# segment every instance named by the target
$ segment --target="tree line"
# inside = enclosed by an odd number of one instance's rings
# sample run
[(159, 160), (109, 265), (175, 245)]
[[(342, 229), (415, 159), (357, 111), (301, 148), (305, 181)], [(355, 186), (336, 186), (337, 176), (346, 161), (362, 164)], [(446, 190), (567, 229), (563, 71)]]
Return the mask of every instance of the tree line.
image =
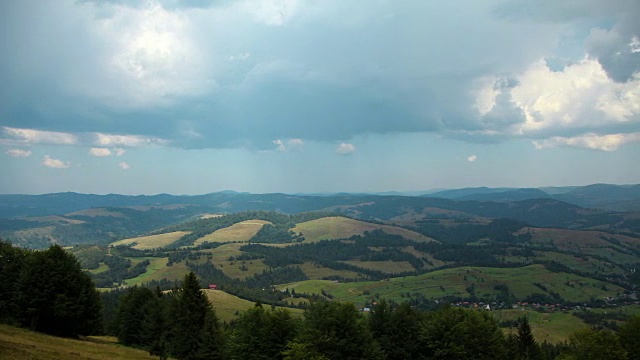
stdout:
[(123, 344), (142, 348), (162, 358), (170, 356), (180, 359), (276, 359), (281, 360), (326, 359), (484, 359), (546, 360), (595, 359), (631, 360), (640, 358), (640, 317), (632, 317), (615, 332), (605, 329), (587, 328), (572, 335), (567, 342), (556, 345), (536, 342), (527, 317), (517, 319), (515, 333), (505, 335), (490, 312), (447, 306), (431, 311), (421, 311), (407, 303), (399, 304), (382, 300), (365, 313), (350, 303), (314, 301), (307, 307), (302, 318), (295, 317), (287, 309), (266, 307), (259, 303), (238, 315), (237, 319), (228, 324), (221, 324), (206, 297), (199, 289), (197, 277), (191, 273), (186, 276), (182, 286), (170, 292), (153, 291), (146, 288), (133, 287), (122, 296), (118, 310), (118, 320), (112, 330)]
[(0, 322), (23, 327), (53, 335), (74, 337), (102, 332), (102, 311), (99, 295), (90, 276), (82, 270), (76, 258), (58, 245), (51, 246), (48, 250), (34, 251), (13, 247), (11, 243), (0, 240)]

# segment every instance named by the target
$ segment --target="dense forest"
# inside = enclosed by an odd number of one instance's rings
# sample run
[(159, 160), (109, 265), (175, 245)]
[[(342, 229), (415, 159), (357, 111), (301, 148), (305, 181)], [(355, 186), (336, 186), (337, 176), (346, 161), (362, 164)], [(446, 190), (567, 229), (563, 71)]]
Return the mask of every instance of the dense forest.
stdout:
[[(568, 342), (555, 345), (535, 342), (526, 316), (519, 319), (513, 324), (517, 329), (514, 334), (505, 335), (489, 311), (444, 306), (432, 311), (419, 310), (407, 303), (399, 304), (382, 300), (364, 313), (352, 304), (320, 300), (311, 302), (301, 319), (295, 317), (286, 309), (267, 308), (259, 302), (252, 308), (239, 314), (238, 318), (229, 324), (220, 324), (212, 307), (206, 304), (206, 297), (200, 292), (196, 276), (191, 273), (186, 276), (182, 286), (170, 292), (155, 291), (142, 287), (135, 287), (109, 295), (110, 302), (118, 304), (109, 311), (114, 313), (106, 330), (119, 338), (120, 343), (145, 349), (161, 358), (169, 355), (181, 359), (286, 359), (290, 360), (321, 359), (638, 359), (637, 349), (640, 338), (640, 317), (632, 317), (615, 332), (600, 328), (589, 328), (573, 334)], [(192, 335), (188, 340), (181, 336), (185, 331)]]
[(0, 322), (19, 326), (54, 335), (76, 337), (80, 335), (94, 334), (102, 332), (102, 311), (99, 294), (95, 288), (91, 277), (83, 271), (75, 257), (57, 245), (51, 246), (48, 250), (38, 251), (29, 251), (14, 247), (10, 243), (0, 240)]

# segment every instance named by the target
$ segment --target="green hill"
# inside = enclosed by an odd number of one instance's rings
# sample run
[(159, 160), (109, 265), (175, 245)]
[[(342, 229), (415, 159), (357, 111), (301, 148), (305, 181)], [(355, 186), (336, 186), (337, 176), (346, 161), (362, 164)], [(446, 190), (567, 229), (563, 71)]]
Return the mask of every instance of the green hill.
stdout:
[(502, 293), (508, 292), (516, 299), (522, 300), (535, 294), (540, 294), (550, 299), (546, 302), (552, 302), (552, 293), (556, 293), (566, 301), (575, 302), (583, 302), (595, 298), (601, 299), (607, 296), (614, 297), (625, 291), (621, 287), (605, 282), (573, 274), (551, 271), (540, 265), (530, 265), (524, 267), (512, 268), (461, 267), (436, 271), (416, 276), (407, 276), (375, 281), (353, 282), (338, 282), (327, 280), (311, 280), (279, 285), (278, 289), (293, 289), (298, 293), (314, 294), (329, 293), (335, 300), (352, 302), (363, 306), (377, 299), (384, 298), (400, 302), (414, 298), (436, 299), (448, 296), (463, 298), (474, 297), (488, 301), (500, 297)]

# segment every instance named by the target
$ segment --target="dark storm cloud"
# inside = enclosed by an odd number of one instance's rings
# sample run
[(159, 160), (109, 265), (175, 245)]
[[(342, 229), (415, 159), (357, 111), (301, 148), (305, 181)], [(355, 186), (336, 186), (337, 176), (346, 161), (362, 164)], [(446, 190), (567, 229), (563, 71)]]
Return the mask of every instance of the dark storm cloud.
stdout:
[[(526, 134), (519, 128), (536, 113), (523, 108), (532, 105), (539, 93), (526, 93), (532, 100), (513, 97), (520, 78), (537, 60), (554, 56), (555, 42), (569, 23), (577, 21), (612, 22), (611, 28), (592, 32), (585, 46), (615, 81), (628, 81), (637, 70), (637, 51), (628, 46), (635, 28), (627, 12), (638, 7), (634, 2), (618, 0), (608, 9), (604, 2), (588, 1), (582, 6), (563, 1), (538, 3), (515, 1), (505, 3), (469, 1), (463, 5), (446, 2), (322, 2), (249, 0), (241, 1), (124, 1), (59, 3), (28, 1), (4, 3), (0, 20), (1, 38), (0, 79), (5, 85), (0, 90), (0, 125), (49, 131), (140, 135), (168, 140), (173, 145), (188, 148), (222, 148), (226, 147), (269, 148), (275, 139), (300, 139), (337, 143), (365, 134), (432, 132), (482, 141)], [(578, 124), (569, 129), (552, 123), (536, 134), (558, 131), (584, 131)], [(479, 112), (475, 102), (484, 91), (486, 108)]]

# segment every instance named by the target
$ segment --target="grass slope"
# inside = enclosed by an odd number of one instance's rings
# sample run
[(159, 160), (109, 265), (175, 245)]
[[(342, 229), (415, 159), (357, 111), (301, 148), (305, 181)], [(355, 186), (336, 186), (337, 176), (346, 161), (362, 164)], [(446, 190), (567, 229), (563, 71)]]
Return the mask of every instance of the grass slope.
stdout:
[[(255, 303), (238, 297), (219, 290), (214, 290), (204, 289), (203, 291), (207, 296), (207, 297), (212, 304), (220, 320), (228, 322), (236, 318), (238, 313), (249, 309), (255, 305)], [(303, 310), (287, 308), (293, 315), (298, 317), (302, 316)], [(270, 305), (262, 305), (266, 307)]]
[(68, 360), (105, 359), (157, 359), (157, 357), (148, 356), (148, 352), (130, 348), (92, 338), (88, 338), (84, 340), (78, 340), (56, 337), (0, 324), (0, 359), (7, 359), (57, 360), (62, 359)]
[[(537, 341), (541, 343), (545, 341), (554, 344), (567, 341), (570, 336), (577, 331), (589, 326), (579, 318), (567, 312), (544, 313), (528, 310), (500, 310), (492, 313), (499, 322), (509, 320), (514, 320), (527, 315), (531, 328), (532, 332)], [(517, 328), (506, 328), (504, 333), (510, 333), (517, 334)]]
[(304, 243), (317, 242), (323, 240), (346, 238), (356, 235), (361, 235), (366, 231), (381, 230), (387, 233), (392, 234), (400, 235), (406, 238), (418, 241), (434, 241), (425, 236), (410, 230), (394, 226), (377, 224), (341, 217), (326, 217), (297, 224), (292, 230), (296, 233), (302, 233), (305, 238)]
[(214, 232), (196, 240), (194, 245), (198, 245), (205, 242), (245, 242), (252, 238), (265, 224), (271, 224), (271, 222), (262, 220), (247, 220), (232, 225), (226, 228), (220, 229)]
[(173, 232), (155, 235), (140, 237), (125, 239), (114, 242), (110, 245), (116, 246), (121, 245), (127, 245), (135, 243), (132, 247), (139, 250), (147, 250), (157, 248), (161, 248), (173, 243), (185, 235), (191, 233), (184, 231), (177, 231)]
[(333, 295), (335, 300), (352, 302), (358, 305), (363, 305), (379, 297), (390, 299), (400, 302), (406, 300), (415, 293), (419, 293), (429, 298), (439, 298), (445, 296), (469, 297), (468, 287), (473, 286), (476, 296), (480, 298), (484, 295), (497, 295), (499, 292), (493, 288), (499, 284), (505, 284), (516, 297), (521, 299), (534, 293), (546, 293), (533, 283), (543, 283), (549, 291), (554, 291), (567, 301), (588, 301), (590, 297), (601, 298), (622, 293), (623, 289), (615, 285), (572, 274), (551, 272), (540, 265), (531, 265), (519, 268), (500, 268), (464, 267), (442, 270), (417, 276), (409, 276), (377, 281), (339, 283), (326, 280), (310, 280), (294, 283), (279, 285), (278, 289), (293, 288), (298, 293), (321, 293), (322, 289)]

